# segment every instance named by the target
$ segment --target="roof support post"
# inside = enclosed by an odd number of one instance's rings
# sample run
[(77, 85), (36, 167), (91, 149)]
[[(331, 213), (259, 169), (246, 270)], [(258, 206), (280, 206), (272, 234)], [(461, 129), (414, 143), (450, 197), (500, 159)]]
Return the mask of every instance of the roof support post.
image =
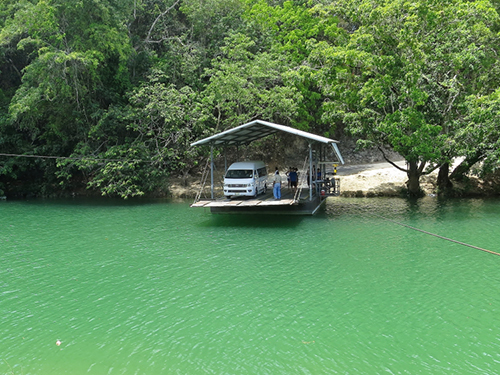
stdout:
[(325, 180), (326, 176), (326, 164), (324, 163), (326, 159), (326, 155), (325, 149), (323, 144), (321, 144), (320, 147), (320, 161), (321, 175), (321, 179), (324, 180)]
[(312, 145), (313, 144), (309, 143), (309, 200), (312, 201), (313, 183), (313, 175), (315, 172), (313, 171), (312, 162), (313, 153), (312, 152)]
[(210, 153), (211, 161), (211, 199), (214, 199), (214, 168), (213, 149), (213, 144), (211, 144), (211, 149)]
[(224, 176), (227, 171), (227, 147), (224, 147)]

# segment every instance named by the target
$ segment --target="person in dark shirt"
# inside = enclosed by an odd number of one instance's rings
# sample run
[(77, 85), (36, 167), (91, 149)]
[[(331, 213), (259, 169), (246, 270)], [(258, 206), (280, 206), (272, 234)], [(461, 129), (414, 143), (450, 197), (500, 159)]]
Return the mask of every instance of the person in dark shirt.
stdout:
[(295, 192), (297, 188), (298, 182), (298, 177), (297, 168), (291, 168), (289, 175), (290, 182), (290, 186), (294, 191)]

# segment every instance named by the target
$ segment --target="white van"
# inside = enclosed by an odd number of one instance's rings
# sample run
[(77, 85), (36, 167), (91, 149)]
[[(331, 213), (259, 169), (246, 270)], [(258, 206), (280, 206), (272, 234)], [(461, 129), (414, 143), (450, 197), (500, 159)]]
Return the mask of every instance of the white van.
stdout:
[(261, 161), (248, 161), (246, 162), (236, 162), (231, 165), (226, 172), (224, 179), (224, 195), (228, 198), (235, 196), (247, 196), (256, 197), (258, 194), (267, 192), (267, 171), (265, 163)]

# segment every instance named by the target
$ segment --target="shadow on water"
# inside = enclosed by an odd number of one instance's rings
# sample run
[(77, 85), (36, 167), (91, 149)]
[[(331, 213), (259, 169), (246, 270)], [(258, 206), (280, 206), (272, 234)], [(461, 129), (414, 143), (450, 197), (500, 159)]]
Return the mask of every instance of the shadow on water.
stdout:
[(205, 221), (199, 223), (199, 227), (240, 227), (267, 228), (271, 227), (276, 228), (290, 228), (297, 227), (302, 221), (304, 217), (302, 216), (269, 215), (261, 215), (257, 214), (247, 215), (219, 215), (213, 214)]

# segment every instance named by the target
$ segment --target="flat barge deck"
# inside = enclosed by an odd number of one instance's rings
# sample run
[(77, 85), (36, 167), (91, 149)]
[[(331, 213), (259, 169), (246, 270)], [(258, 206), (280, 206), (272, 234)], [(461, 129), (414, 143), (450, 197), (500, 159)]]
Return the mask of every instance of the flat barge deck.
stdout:
[(282, 189), (282, 200), (275, 200), (272, 193), (268, 192), (256, 198), (245, 198), (247, 197), (229, 199), (225, 198), (215, 199), (202, 199), (192, 204), (191, 207), (206, 208), (210, 209), (211, 213), (230, 214), (257, 214), (262, 213), (280, 215), (314, 215), (324, 202), (326, 197), (315, 196), (309, 201), (309, 190), (304, 188), (300, 198), (294, 199), (292, 191), (287, 189)]

